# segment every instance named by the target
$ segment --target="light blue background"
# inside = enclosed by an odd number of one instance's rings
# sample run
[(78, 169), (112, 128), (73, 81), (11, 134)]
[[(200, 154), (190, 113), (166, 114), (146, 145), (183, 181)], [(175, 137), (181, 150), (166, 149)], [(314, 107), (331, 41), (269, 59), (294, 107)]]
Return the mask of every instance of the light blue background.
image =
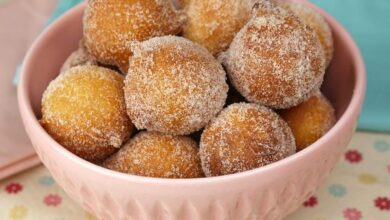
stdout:
[(353, 36), (362, 52), (366, 65), (368, 81), (366, 98), (359, 124), (359, 129), (382, 131), (390, 132), (390, 0), (313, 0), (311, 1), (324, 9), (336, 18)]

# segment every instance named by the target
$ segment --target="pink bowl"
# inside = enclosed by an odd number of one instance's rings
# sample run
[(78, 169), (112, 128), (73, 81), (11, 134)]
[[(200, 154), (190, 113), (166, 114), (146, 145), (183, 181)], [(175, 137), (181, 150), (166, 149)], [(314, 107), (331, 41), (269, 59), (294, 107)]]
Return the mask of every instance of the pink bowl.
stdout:
[(22, 76), (18, 89), (18, 99), (25, 128), (39, 157), (54, 177), (57, 182), (70, 196), (87, 210), (102, 219), (255, 219), (281, 219), (298, 208), (304, 200), (314, 193), (330, 172), (348, 144), (354, 132), (365, 94), (365, 68), (359, 51), (349, 34), (330, 16), (310, 3), (306, 3), (325, 16), (333, 31), (335, 43), (335, 56), (326, 76), (323, 91), (335, 106), (337, 112), (338, 122), (327, 134), (308, 148), (292, 156), (267, 166), (249, 171), (220, 177), (192, 179), (162, 179), (128, 175), (105, 169), (81, 159), (69, 152), (49, 136), (39, 124), (41, 96), (50, 81), (55, 78), (63, 61), (76, 47), (82, 36), (82, 17), (85, 5), (81, 4), (68, 12), (46, 30), (32, 46), (25, 60)]

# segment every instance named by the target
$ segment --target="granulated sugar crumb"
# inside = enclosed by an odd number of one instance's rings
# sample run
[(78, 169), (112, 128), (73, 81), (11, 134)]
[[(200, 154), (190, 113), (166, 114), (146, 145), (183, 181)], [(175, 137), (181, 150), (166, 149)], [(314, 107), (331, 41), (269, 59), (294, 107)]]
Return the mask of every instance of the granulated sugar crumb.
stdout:
[(229, 106), (222, 111), (206, 128), (201, 138), (200, 147), (200, 153), (203, 170), (207, 176), (214, 176), (230, 174), (245, 171), (266, 165), (284, 158), (294, 153), (296, 148), (295, 147), (294, 138), (290, 129), (284, 121), (275, 113), (271, 110), (257, 104), (241, 103), (237, 103)]
[(201, 168), (200, 159), (198, 153), (197, 143), (188, 137), (167, 135), (151, 132), (142, 132), (138, 134), (122, 147), (119, 151), (104, 162), (102, 166), (121, 172), (144, 176), (166, 178), (194, 178), (204, 176)]
[(115, 65), (119, 67), (123, 73), (127, 73), (128, 64), (128, 60), (131, 55), (131, 51), (128, 45), (133, 41), (142, 41), (156, 36), (160, 36), (172, 34), (177, 34), (181, 31), (181, 27), (186, 19), (185, 15), (181, 12), (176, 10), (170, 0), (136, 0), (132, 1), (114, 0), (89, 0), (85, 12), (83, 21), (85, 42), (89, 52), (100, 62), (107, 65)]
[(126, 113), (123, 91), (123, 76), (111, 70), (101, 67), (89, 65), (77, 66), (70, 69), (61, 74), (49, 84), (43, 95), (42, 102), (42, 118), (40, 122), (45, 129), (52, 137), (66, 148), (77, 155), (87, 160), (94, 161), (98, 161), (104, 159), (115, 151), (131, 134), (133, 127)]
[(323, 50), (319, 41), (314, 32), (306, 26), (291, 12), (272, 4), (270, 1), (260, 1), (263, 3), (256, 3), (254, 10), (254, 15), (251, 19), (238, 33), (226, 53), (222, 54), (220, 58), (228, 71), (228, 75), (234, 87), (249, 101), (265, 105), (274, 108), (286, 108), (294, 106), (305, 100), (315, 91), (319, 88), (322, 83), (325, 70), (325, 58)]
[(214, 1), (206, 0), (188, 0), (183, 4), (184, 6), (183, 10), (187, 15), (188, 19), (183, 28), (183, 36), (203, 46), (216, 56), (221, 52), (225, 51), (229, 46), (235, 35), (249, 19), (251, 15), (251, 11), (254, 4), (255, 0), (212, 0)]
[(145, 129), (164, 133), (180, 135), (189, 134), (202, 128), (222, 109), (227, 97), (228, 86), (226, 82), (226, 75), (221, 65), (207, 50), (192, 42), (181, 37), (171, 36), (165, 36), (163, 37), (157, 37), (141, 43), (133, 43), (131, 46), (134, 52), (134, 54), (130, 60), (130, 66), (128, 74), (125, 81), (125, 95), (128, 114), (138, 129)]
[(321, 14), (306, 5), (302, 3), (293, 2), (281, 0), (277, 3), (285, 8), (290, 10), (301, 19), (301, 21), (315, 31), (324, 50), (326, 57), (326, 66), (329, 65), (333, 57), (334, 47), (333, 42), (333, 38), (331, 30), (328, 24), (325, 19), (321, 15)]

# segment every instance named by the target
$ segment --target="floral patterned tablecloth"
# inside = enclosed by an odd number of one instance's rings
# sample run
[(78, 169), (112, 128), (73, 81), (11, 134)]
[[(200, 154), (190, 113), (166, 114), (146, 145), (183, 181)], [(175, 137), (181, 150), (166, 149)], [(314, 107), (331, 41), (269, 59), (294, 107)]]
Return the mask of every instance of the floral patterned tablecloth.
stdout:
[[(356, 133), (343, 157), (318, 192), (302, 204), (302, 208), (287, 218), (287, 220), (390, 220), (390, 134)], [(63, 190), (57, 185), (45, 167), (40, 166), (0, 182), (0, 219), (5, 220), (62, 220), (93, 219), (95, 218), (67, 197)]]

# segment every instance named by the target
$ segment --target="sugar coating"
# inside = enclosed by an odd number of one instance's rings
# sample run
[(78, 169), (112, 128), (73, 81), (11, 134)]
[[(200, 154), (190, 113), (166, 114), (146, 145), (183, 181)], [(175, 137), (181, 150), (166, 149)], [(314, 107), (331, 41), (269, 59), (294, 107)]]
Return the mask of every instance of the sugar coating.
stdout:
[(266, 165), (282, 159), (294, 153), (296, 148), (294, 142), (294, 138), (290, 129), (284, 121), (275, 113), (271, 110), (261, 105), (251, 103), (235, 103), (224, 109), (205, 129), (201, 137), (200, 148), (200, 154), (203, 170), (207, 176), (216, 176), (230, 174), (245, 171)]
[(303, 23), (307, 25), (315, 31), (323, 48), (325, 52), (326, 58), (326, 66), (328, 66), (332, 60), (334, 49), (332, 33), (330, 28), (328, 24), (324, 18), (316, 11), (302, 3), (299, 3), (287, 1), (277, 1), (283, 7), (290, 10), (294, 13), (301, 19)]
[(325, 134), (336, 122), (335, 111), (331, 103), (318, 90), (314, 95), (304, 102), (292, 108), (283, 110), (279, 112), (281, 117), (287, 122), (293, 133), (295, 137), (295, 142), (298, 150), (301, 150), (307, 147), (313, 143)]
[(79, 44), (79, 48), (70, 55), (66, 60), (62, 66), (60, 71), (61, 73), (65, 72), (69, 69), (76, 66), (85, 65), (98, 65), (98, 62), (91, 56), (87, 50), (84, 45), (84, 41), (82, 39)]
[(204, 176), (201, 166), (196, 142), (189, 138), (188, 137), (167, 135), (153, 132), (140, 132), (128, 142), (115, 154), (106, 160), (103, 164), (104, 167), (121, 172), (126, 173), (150, 177), (171, 178), (194, 178)]
[(132, 49), (134, 53), (130, 60), (130, 67), (125, 82), (125, 96), (128, 114), (137, 128), (164, 133), (179, 135), (189, 134), (202, 128), (222, 109), (227, 97), (228, 86), (226, 82), (226, 75), (220, 63), (204, 48), (182, 37), (170, 36), (163, 36), (150, 39), (141, 43), (132, 43)]
[(233, 85), (248, 101), (258, 103), (273, 108), (286, 108), (294, 106), (304, 101), (315, 91), (321, 86), (325, 69), (325, 58), (323, 50), (315, 33), (301, 22), (298, 18), (289, 11), (277, 6), (270, 1), (261, 1), (255, 4), (254, 15), (250, 20), (236, 35), (227, 52), (222, 54), (220, 58), (227, 70), (230, 79)]
[(88, 65), (74, 67), (61, 74), (49, 84), (42, 97), (42, 118), (39, 122), (55, 140), (70, 151), (84, 159), (95, 162), (104, 159), (116, 151), (129, 136), (133, 132), (133, 127), (126, 113), (123, 91), (123, 76), (111, 70), (97, 66)]
[(117, 65), (123, 73), (127, 73), (129, 56), (131, 56), (130, 43), (134, 41), (143, 41), (155, 36), (160, 36), (180, 33), (182, 24), (185, 22), (185, 15), (175, 10), (171, 0), (89, 0), (84, 17), (84, 31), (85, 43), (88, 50), (99, 62), (108, 65)]
[(188, 18), (186, 23), (183, 28), (183, 36), (195, 42), (200, 44), (210, 51), (213, 55), (217, 55), (228, 48), (235, 35), (245, 24), (249, 20), (254, 2), (254, 0), (215, 0), (211, 1), (207, 0), (189, 0), (185, 1), (182, 1), (183, 11), (186, 13)]

